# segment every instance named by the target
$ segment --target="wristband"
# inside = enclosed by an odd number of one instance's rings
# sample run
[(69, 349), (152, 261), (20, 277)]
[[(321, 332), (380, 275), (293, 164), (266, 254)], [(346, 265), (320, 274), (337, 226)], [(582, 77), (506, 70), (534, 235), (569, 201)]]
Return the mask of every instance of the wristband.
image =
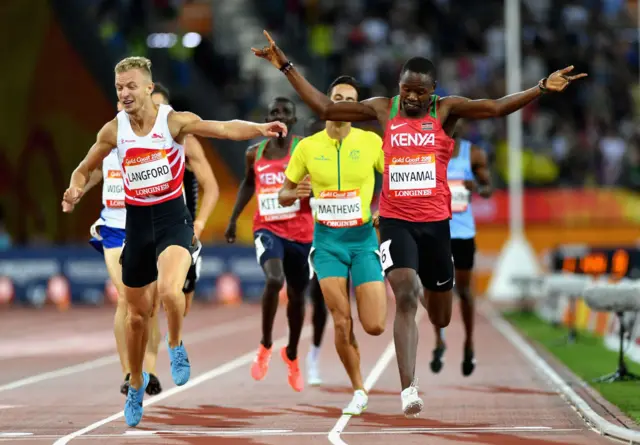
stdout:
[(290, 61), (286, 61), (280, 68), (280, 71), (284, 74), (286, 75), (293, 67), (293, 65)]
[(538, 86), (542, 92), (542, 93), (546, 93), (547, 91), (546, 84), (547, 78), (545, 77), (539, 81)]

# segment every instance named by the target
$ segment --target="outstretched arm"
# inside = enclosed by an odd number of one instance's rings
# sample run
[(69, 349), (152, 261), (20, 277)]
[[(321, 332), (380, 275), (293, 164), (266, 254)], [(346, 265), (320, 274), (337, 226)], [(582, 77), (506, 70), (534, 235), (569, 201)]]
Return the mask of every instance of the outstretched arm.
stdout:
[(202, 186), (203, 192), (200, 207), (197, 213), (194, 223), (194, 229), (196, 237), (200, 238), (202, 232), (207, 222), (217, 203), (219, 196), (219, 187), (213, 172), (202, 147), (198, 140), (192, 136), (186, 138), (185, 153), (189, 163), (198, 183)]
[(85, 157), (71, 175), (70, 184), (63, 196), (63, 211), (68, 212), (72, 211), (74, 206), (78, 203), (84, 194), (88, 190), (87, 186), (93, 171), (101, 167), (102, 162), (111, 152), (117, 145), (117, 122), (114, 120), (106, 124), (98, 133), (96, 141), (90, 149)]
[(221, 139), (242, 140), (249, 140), (260, 136), (269, 137), (277, 137), (282, 133), (285, 137), (287, 133), (287, 127), (282, 123), (277, 121), (261, 124), (242, 120), (220, 121), (203, 120), (195, 114), (190, 112), (177, 112), (173, 111), (169, 117), (170, 126), (178, 129), (174, 134), (185, 136), (189, 134), (205, 137)]
[(446, 116), (471, 119), (482, 119), (500, 117), (508, 115), (522, 108), (546, 92), (563, 92), (573, 80), (576, 80), (588, 76), (583, 73), (571, 76), (568, 74), (574, 69), (573, 65), (553, 73), (547, 78), (541, 80), (538, 85), (527, 90), (509, 95), (496, 100), (490, 99), (471, 100), (467, 98), (455, 96), (449, 96), (442, 99), (440, 103)]
[(323, 120), (328, 120), (346, 122), (377, 120), (381, 111), (384, 115), (390, 99), (378, 97), (359, 102), (333, 102), (324, 94), (318, 90), (305, 79), (288, 60), (284, 54), (277, 46), (267, 31), (263, 32), (268, 41), (269, 45), (261, 49), (251, 48), (255, 55), (269, 61), (277, 68), (284, 73), (293, 87), (305, 103)]

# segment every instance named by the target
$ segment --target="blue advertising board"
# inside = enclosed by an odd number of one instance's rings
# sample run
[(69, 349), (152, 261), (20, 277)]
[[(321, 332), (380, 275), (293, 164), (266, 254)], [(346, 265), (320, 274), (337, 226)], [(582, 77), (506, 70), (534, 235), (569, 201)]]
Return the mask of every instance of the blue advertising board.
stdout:
[[(16, 248), (0, 252), (0, 275), (10, 278), (14, 285), (16, 302), (38, 306), (45, 302), (47, 283), (52, 276), (61, 275), (67, 278), (70, 285), (72, 304), (101, 304), (104, 299), (104, 291), (108, 276), (102, 255), (90, 247), (74, 247), (22, 248)], [(255, 250), (249, 247), (223, 246), (203, 246), (201, 272), (196, 291), (196, 299), (208, 299), (215, 295), (216, 281), (222, 274), (231, 273), (239, 279), (243, 300), (256, 300), (260, 298), (264, 284), (264, 275), (256, 259)]]

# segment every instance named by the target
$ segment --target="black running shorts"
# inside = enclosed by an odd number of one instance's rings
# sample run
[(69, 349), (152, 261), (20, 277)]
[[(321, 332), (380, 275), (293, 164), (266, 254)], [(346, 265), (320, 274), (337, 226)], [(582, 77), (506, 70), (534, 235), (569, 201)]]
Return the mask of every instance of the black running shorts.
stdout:
[(474, 265), (474, 260), (476, 249), (475, 238), (468, 239), (451, 239), (451, 249), (454, 262), (454, 266), (456, 270), (469, 271), (473, 269)]
[(449, 220), (430, 222), (413, 222), (397, 219), (380, 217), (379, 221), (381, 263), (386, 274), (397, 268), (409, 268), (416, 271), (424, 288), (433, 291), (444, 292), (452, 289), (454, 284), (454, 272), (451, 247)]
[(182, 246), (191, 252), (192, 242), (194, 235), (193, 220), (185, 204), (184, 198), (181, 194), (178, 198), (158, 204), (147, 206), (135, 206), (126, 204), (125, 243), (121, 258), (123, 284), (128, 287), (137, 288), (148, 285), (157, 279), (157, 260), (160, 254), (168, 247), (174, 245)]

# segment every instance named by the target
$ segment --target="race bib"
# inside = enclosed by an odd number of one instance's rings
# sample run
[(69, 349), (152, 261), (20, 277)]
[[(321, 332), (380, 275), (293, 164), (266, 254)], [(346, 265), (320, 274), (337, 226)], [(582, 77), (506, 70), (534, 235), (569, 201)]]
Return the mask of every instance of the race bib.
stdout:
[(362, 225), (363, 219), (362, 202), (359, 194), (359, 190), (339, 191), (334, 191), (328, 190), (323, 192), (316, 198), (316, 218), (319, 223), (331, 227), (353, 227)]
[(273, 221), (286, 220), (295, 218), (300, 210), (300, 202), (298, 198), (291, 206), (284, 207), (279, 204), (278, 199), (278, 192), (264, 191), (258, 194), (258, 208), (262, 221)]
[(106, 208), (125, 208), (125, 200), (124, 187), (121, 170), (108, 170), (104, 179), (103, 196)]
[(434, 154), (418, 154), (420, 155), (400, 156), (393, 156), (389, 165), (389, 185), (390, 195), (395, 198), (429, 196), (435, 193), (436, 183), (436, 166)]
[(455, 180), (449, 181), (449, 186), (451, 193), (451, 207), (453, 213), (458, 213), (466, 211), (468, 207), (470, 199), (470, 191), (464, 186), (464, 182), (460, 180)]
[(127, 181), (129, 185), (129, 189), (137, 196), (143, 196), (161, 194), (169, 190), (173, 177), (167, 157), (166, 150), (147, 150), (137, 155), (125, 157), (123, 163)]

